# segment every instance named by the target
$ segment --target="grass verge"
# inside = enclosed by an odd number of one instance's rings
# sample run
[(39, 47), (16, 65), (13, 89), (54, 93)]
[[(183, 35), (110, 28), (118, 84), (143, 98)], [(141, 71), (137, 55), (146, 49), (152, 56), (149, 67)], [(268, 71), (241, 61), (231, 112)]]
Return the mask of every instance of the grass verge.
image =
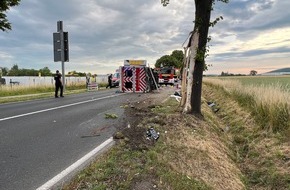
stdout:
[[(212, 118), (207, 117), (209, 122), (213, 123), (216, 122), (216, 125), (220, 127), (225, 134), (225, 144), (233, 150), (230, 156), (243, 173), (242, 179), (247, 189), (290, 189), (290, 162), (289, 133), (286, 132), (285, 128), (281, 129), (276, 127), (274, 131), (264, 126), (269, 126), (270, 120), (265, 118), (266, 116), (270, 117), (274, 114), (282, 114), (279, 112), (271, 112), (265, 111), (262, 113), (255, 113), (255, 110), (259, 110), (270, 109), (263, 103), (263, 109), (255, 106), (257, 106), (255, 98), (248, 94), (237, 94), (237, 91), (229, 90), (230, 86), (217, 85), (211, 84), (204, 85), (204, 93), (205, 99), (215, 102), (222, 109)], [(278, 109), (279, 105), (270, 105)]]
[[(1, 86), (0, 84), (0, 90), (1, 88), (0, 95), (0, 103), (5, 103), (23, 101), (32, 100), (50, 97), (54, 97), (54, 95), (55, 87), (51, 85), (41, 86)], [(78, 83), (74, 83), (66, 86), (65, 95), (73, 94), (78, 93), (84, 92), (86, 91), (86, 87), (83, 83), (77, 84)], [(106, 86), (105, 82), (98, 85), (101, 88)]]
[(278, 85), (261, 85), (257, 86), (253, 85), (243, 85), (237, 80), (223, 80), (215, 78), (216, 79), (210, 78), (212, 79), (207, 78), (204, 83), (214, 88), (220, 88), (222, 89), (243, 107), (247, 109), (251, 114), (255, 120), (258, 125), (263, 129), (277, 133), (286, 134), (290, 135), (290, 99), (289, 97), (290, 91), (285, 90), (282, 86)]
[[(136, 105), (132, 108), (124, 106), (128, 121), (131, 121), (130, 125), (124, 127), (118, 132), (117, 145), (110, 151), (103, 155), (95, 162), (82, 172), (69, 184), (62, 188), (63, 190), (78, 189), (133, 189), (137, 190), (152, 189), (167, 189), (198, 190), (223, 189), (243, 189), (244, 186), (240, 178), (241, 174), (239, 170), (228, 156), (228, 148), (224, 146), (219, 136), (221, 131), (215, 129), (211, 129), (205, 122), (189, 115), (183, 115), (179, 113), (178, 104), (175, 99), (169, 99), (164, 104), (148, 105)], [(160, 137), (157, 141), (146, 139), (146, 131), (152, 127), (160, 133)], [(204, 106), (208, 113), (213, 114), (208, 107)]]

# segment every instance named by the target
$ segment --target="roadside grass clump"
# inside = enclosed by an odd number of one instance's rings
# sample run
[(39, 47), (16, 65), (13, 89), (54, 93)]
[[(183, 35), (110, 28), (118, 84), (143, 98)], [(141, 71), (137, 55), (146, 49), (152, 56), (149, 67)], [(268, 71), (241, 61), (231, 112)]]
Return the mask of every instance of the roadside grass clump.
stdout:
[(119, 116), (113, 113), (105, 113), (105, 118), (108, 119), (117, 119), (118, 117)]
[(103, 83), (98, 83), (98, 87), (101, 88), (107, 87), (108, 83), (102, 82)]
[(171, 113), (177, 110), (178, 109), (177, 107), (178, 103), (177, 102), (174, 98), (169, 98), (171, 99), (166, 99), (168, 100), (163, 103), (163, 104), (148, 106), (150, 107), (152, 112), (157, 114), (159, 113), (168, 114), (166, 113)]
[(67, 91), (68, 90), (75, 90), (86, 89), (86, 85), (83, 83), (72, 83), (66, 86)]

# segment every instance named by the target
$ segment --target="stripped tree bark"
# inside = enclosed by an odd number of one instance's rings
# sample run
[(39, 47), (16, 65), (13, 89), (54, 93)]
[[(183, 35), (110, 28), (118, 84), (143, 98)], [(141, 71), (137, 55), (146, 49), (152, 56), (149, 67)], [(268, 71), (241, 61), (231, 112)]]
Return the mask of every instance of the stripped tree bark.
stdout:
[(180, 106), (183, 108), (186, 102), (186, 95), (187, 89), (186, 91), (187, 79), (188, 67), (189, 63), (188, 56), (187, 57), (189, 50), (188, 52), (189, 48), (188, 47), (184, 47), (184, 51), (183, 64), (182, 76), (181, 91), (181, 97)]
[(194, 82), (193, 81), (194, 68), (195, 64), (195, 59), (197, 51), (198, 43), (198, 31), (193, 31), (192, 35), (190, 39), (189, 54), (189, 64), (187, 77), (186, 92), (186, 97), (185, 104), (183, 108), (183, 113), (191, 113), (192, 107), (191, 101), (192, 95), (192, 87)]

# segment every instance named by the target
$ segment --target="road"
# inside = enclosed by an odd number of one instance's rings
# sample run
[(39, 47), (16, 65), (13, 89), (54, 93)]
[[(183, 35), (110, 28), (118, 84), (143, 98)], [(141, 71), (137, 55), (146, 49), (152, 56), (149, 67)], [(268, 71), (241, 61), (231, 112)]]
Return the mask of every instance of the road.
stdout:
[(7, 104), (0, 104), (0, 171), (0, 190), (27, 190), (36, 189), (52, 178), (106, 140), (115, 132), (117, 123), (123, 122), (121, 118), (116, 119), (105, 119), (105, 113), (112, 113), (122, 117), (124, 110), (119, 106), (126, 104), (126, 102), (144, 98), (146, 95), (115, 93), (116, 89), (106, 90), (67, 96), (63, 98), (51, 98), (40, 100)]

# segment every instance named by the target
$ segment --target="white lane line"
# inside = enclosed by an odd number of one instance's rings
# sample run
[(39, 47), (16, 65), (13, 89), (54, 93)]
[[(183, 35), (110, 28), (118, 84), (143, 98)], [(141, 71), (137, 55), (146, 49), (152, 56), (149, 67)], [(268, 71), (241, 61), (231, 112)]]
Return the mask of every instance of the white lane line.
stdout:
[(88, 165), (88, 161), (90, 160), (104, 148), (112, 143), (113, 143), (113, 138), (111, 137), (104, 142), (93, 150), (77, 161), (67, 168), (47, 182), (35, 190), (49, 190), (55, 188), (55, 186), (59, 185), (59, 183), (63, 182), (63, 181), (66, 177), (74, 172), (79, 169), (81, 169), (80, 167), (85, 165), (86, 162)]
[(42, 110), (31, 112), (23, 114), (12, 116), (11, 117), (1, 118), (0, 121), (3, 121), (17, 118), (26, 116), (36, 114), (45, 112), (58, 109), (69, 107), (77, 105), (86, 103), (100, 100), (109, 98), (119, 96), (123, 94), (116, 94), (118, 95), (114, 95), (103, 97), (90, 100), (88, 100), (80, 102), (69, 104), (61, 106), (50, 108)]

